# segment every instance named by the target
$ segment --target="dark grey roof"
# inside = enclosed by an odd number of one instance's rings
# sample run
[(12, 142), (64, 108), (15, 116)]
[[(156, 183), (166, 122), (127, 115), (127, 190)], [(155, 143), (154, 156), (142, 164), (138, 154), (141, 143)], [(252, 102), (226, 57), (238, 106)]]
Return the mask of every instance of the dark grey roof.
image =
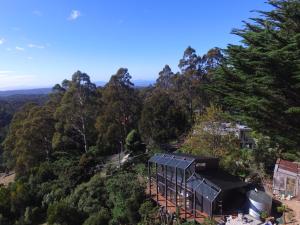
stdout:
[(194, 191), (210, 201), (211, 202), (213, 202), (219, 194), (221, 191), (222, 190), (204, 178), (200, 177), (198, 174), (194, 173), (187, 181), (187, 186)]
[(248, 184), (244, 182), (237, 177), (230, 174), (220, 169), (212, 169), (208, 170), (199, 172), (199, 175), (204, 178), (209, 182), (210, 182), (217, 187), (221, 189), (224, 191), (230, 190), (247, 186)]
[(189, 158), (187, 157), (174, 155), (166, 154), (156, 154), (150, 158), (149, 161), (149, 162), (156, 163), (160, 165), (170, 166), (171, 167), (183, 169), (187, 169), (195, 160), (194, 158), (190, 157)]

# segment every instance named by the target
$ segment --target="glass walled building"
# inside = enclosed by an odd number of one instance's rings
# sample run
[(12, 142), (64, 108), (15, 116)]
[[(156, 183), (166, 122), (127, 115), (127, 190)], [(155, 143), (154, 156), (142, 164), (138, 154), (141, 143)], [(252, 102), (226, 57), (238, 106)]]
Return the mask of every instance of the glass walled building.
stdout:
[[(223, 213), (223, 207), (227, 200), (231, 190), (236, 190), (245, 187), (245, 183), (219, 169), (218, 164), (219, 160), (217, 158), (195, 157), (190, 155), (176, 154), (156, 154), (150, 158), (148, 162), (149, 186), (149, 190), (150, 194), (158, 204), (162, 205), (167, 210), (173, 207), (180, 209), (184, 214), (184, 218), (187, 218), (187, 215), (192, 215), (195, 219), (199, 215), (209, 217), (217, 214), (219, 215)], [(160, 201), (159, 197), (164, 199), (164, 201)]]

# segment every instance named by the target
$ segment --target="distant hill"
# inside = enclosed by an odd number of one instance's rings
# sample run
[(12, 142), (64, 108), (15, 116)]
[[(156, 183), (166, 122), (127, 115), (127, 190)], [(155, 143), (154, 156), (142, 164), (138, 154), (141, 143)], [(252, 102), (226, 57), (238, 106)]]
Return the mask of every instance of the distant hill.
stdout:
[(44, 95), (49, 94), (52, 90), (52, 88), (39, 88), (35, 89), (28, 89), (18, 90), (14, 90), (0, 91), (0, 97), (5, 97), (17, 95)]
[(156, 82), (152, 80), (134, 80), (133, 82), (136, 87), (146, 87), (150, 85), (152, 85)]
[[(46, 95), (52, 92), (52, 88), (36, 88), (34, 89), (20, 89), (14, 90), (0, 91), (0, 97), (4, 97), (20, 95)], [(133, 80), (134, 85), (138, 88), (141, 87), (146, 87), (155, 83), (154, 81), (148, 80)], [(98, 86), (104, 86), (107, 82), (102, 81), (98, 81), (94, 83)]]

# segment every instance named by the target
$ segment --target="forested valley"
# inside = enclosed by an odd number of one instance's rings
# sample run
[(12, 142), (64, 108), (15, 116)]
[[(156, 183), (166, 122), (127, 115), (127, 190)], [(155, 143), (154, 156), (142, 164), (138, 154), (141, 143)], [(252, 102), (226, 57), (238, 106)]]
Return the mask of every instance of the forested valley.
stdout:
[[(131, 80), (130, 69), (120, 67), (104, 87), (97, 87), (92, 81), (92, 77), (80, 70), (66, 77), (61, 83), (54, 86), (51, 94), (20, 102), (10, 99), (0, 99), (0, 117), (1, 167), (2, 172), (12, 171), (16, 173), (15, 182), (0, 187), (0, 225), (56, 224), (60, 225), (141, 224), (160, 224), (157, 215), (157, 207), (146, 195), (147, 160), (156, 152), (181, 152), (199, 155), (220, 157), (222, 167), (227, 171), (244, 179), (257, 176), (261, 180), (270, 179), (275, 162), (278, 157), (300, 161), (300, 2), (291, 0), (269, 1), (274, 9), (268, 12), (260, 12), (260, 16), (244, 23), (244, 27), (231, 31), (243, 41), (238, 45), (229, 44), (226, 49), (212, 48), (205, 55), (200, 55), (191, 47), (187, 47), (178, 63), (179, 72), (174, 72), (167, 64), (159, 73), (155, 84), (145, 88), (135, 88)], [(203, 130), (203, 124), (220, 122), (242, 123), (251, 127), (255, 145), (254, 149), (241, 148), (233, 136), (216, 136)]]

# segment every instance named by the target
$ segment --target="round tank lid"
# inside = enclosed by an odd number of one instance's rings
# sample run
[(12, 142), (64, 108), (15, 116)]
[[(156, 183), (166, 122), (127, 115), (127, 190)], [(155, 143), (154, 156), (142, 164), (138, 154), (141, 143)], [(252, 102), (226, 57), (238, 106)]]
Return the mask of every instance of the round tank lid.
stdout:
[(252, 190), (248, 192), (248, 198), (257, 202), (270, 204), (272, 201), (272, 200), (271, 196), (270, 196), (264, 192), (262, 191), (258, 191)]

